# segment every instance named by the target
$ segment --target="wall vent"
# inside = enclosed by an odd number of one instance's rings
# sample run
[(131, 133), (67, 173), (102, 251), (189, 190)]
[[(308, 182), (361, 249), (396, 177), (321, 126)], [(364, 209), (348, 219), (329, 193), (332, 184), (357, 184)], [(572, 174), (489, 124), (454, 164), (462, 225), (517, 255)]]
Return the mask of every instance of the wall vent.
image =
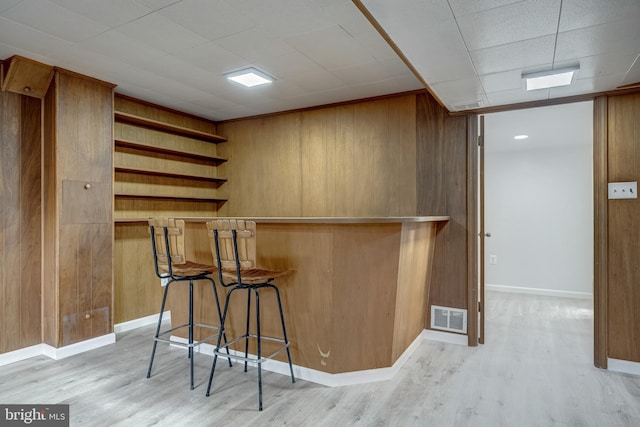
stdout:
[(431, 305), (431, 328), (448, 331), (462, 333), (467, 333), (467, 310), (461, 309)]

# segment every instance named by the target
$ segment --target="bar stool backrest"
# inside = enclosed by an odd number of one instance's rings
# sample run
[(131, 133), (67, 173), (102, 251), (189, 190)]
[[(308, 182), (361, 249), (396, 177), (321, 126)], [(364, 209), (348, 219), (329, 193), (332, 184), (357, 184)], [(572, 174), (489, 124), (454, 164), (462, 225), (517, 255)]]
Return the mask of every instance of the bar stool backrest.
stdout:
[(184, 220), (178, 220), (171, 218), (149, 218), (149, 227), (152, 240), (156, 273), (161, 277), (167, 274), (172, 275), (172, 267), (186, 264), (184, 231), (185, 227)]
[(207, 222), (207, 227), (211, 245), (212, 254), (218, 258), (218, 268), (225, 271), (248, 270), (255, 268), (256, 264), (256, 223), (253, 221), (230, 219), (216, 220)]

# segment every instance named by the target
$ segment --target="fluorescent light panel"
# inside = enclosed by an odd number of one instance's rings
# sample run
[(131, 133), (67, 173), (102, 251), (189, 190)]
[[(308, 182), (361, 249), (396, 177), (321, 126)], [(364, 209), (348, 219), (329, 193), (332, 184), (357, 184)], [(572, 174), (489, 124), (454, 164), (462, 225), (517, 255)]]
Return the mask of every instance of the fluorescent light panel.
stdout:
[(244, 69), (230, 73), (226, 74), (225, 75), (228, 79), (243, 85), (247, 87), (252, 87), (265, 84), (272, 83), (274, 78), (263, 72), (256, 69), (257, 68), (249, 67), (251, 68)]
[(526, 87), (527, 91), (570, 85), (572, 83), (574, 72), (579, 69), (579, 65), (574, 67), (564, 68), (526, 74), (522, 74), (522, 78), (526, 79)]

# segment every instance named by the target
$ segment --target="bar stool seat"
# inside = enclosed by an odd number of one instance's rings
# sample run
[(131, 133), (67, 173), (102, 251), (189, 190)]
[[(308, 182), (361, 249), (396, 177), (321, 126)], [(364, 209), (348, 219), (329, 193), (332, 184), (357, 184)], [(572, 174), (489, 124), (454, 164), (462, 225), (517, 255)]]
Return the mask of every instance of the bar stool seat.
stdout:
[[(219, 321), (222, 317), (216, 286), (210, 275), (217, 272), (217, 267), (210, 265), (193, 262), (186, 259), (185, 250), (184, 221), (170, 218), (149, 218), (149, 225), (153, 252), (155, 272), (160, 279), (166, 280), (156, 331), (153, 340), (153, 346), (146, 378), (150, 378), (158, 342), (163, 342), (187, 348), (190, 361), (190, 388), (194, 390), (194, 348), (206, 342), (210, 342), (216, 339), (220, 333), (220, 326), (193, 322), (193, 282), (198, 281), (207, 281), (211, 283)], [(189, 307), (188, 322), (184, 324), (162, 331), (161, 326), (169, 288), (175, 282), (189, 282)], [(188, 328), (188, 339), (186, 344), (165, 336), (183, 328)], [(215, 333), (199, 340), (194, 340), (194, 331), (196, 327), (215, 330)]]
[[(218, 355), (244, 361), (244, 371), (247, 372), (248, 362), (256, 363), (258, 371), (258, 396), (259, 410), (263, 410), (262, 397), (262, 363), (266, 362), (282, 351), (286, 351), (292, 382), (295, 383), (289, 346), (279, 290), (272, 282), (275, 279), (291, 274), (293, 270), (274, 271), (256, 268), (256, 223), (252, 221), (236, 220), (214, 220), (206, 223), (213, 255), (216, 260), (220, 285), (231, 289), (227, 293), (221, 321), (221, 331), (223, 335), (226, 331), (226, 324), (230, 301), (233, 294), (241, 290), (247, 290), (246, 328), (244, 333), (223, 344), (219, 334), (214, 356), (206, 396), (210, 395)], [(260, 290), (273, 290), (276, 297), (282, 331), (282, 337), (265, 336), (261, 332), (261, 321)], [(262, 354), (262, 341), (268, 341), (282, 344), (266, 356)], [(255, 295), (255, 333), (250, 332), (251, 293)], [(229, 352), (229, 347), (243, 340), (245, 345), (244, 355)], [(249, 339), (256, 340), (257, 355), (248, 355)]]

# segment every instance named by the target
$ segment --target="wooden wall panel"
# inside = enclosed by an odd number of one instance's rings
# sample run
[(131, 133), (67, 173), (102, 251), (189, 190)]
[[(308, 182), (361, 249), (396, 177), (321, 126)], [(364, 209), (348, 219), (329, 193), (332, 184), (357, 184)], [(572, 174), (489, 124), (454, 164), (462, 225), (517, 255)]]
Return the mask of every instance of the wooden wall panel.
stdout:
[(7, 92), (0, 92), (0, 252), (2, 256), (0, 262), (0, 308), (0, 353), (8, 352), (40, 343), (41, 337), (40, 286), (41, 278), (41, 169), (40, 165), (41, 157), (41, 101)]
[(162, 296), (162, 289), (154, 270), (150, 238), (147, 223), (116, 223), (115, 228), (114, 255), (114, 323), (117, 324), (158, 313)]
[[(608, 284), (608, 356), (612, 358), (640, 362), (640, 312), (638, 308), (640, 304), (640, 269), (637, 265), (640, 253), (640, 199), (608, 200), (608, 260), (607, 264)], [(640, 181), (640, 94), (610, 97), (608, 104), (608, 182)]]
[(607, 217), (608, 199), (607, 147), (608, 131), (608, 101), (607, 96), (599, 96), (594, 101), (594, 139), (593, 144), (594, 182), (594, 282), (593, 290), (594, 310), (594, 366), (606, 369), (608, 362), (608, 294), (607, 290), (608, 276), (607, 272), (608, 264), (607, 253), (608, 221)]
[(434, 260), (434, 269), (431, 283), (430, 304), (466, 309), (468, 304), (467, 283), (467, 150), (467, 125), (465, 116), (450, 117), (442, 107), (429, 95), (417, 95), (417, 198), (417, 215), (449, 215), (452, 219), (438, 228)]
[[(429, 299), (431, 273), (436, 234), (437, 224), (433, 223), (422, 224), (418, 223), (407, 223), (403, 225), (400, 246), (400, 252), (393, 338), (392, 364), (394, 363), (423, 330), (427, 313), (425, 308)], [(424, 266), (418, 269), (417, 266)]]
[(219, 132), (227, 137), (229, 142), (220, 144), (220, 155), (230, 160), (221, 167), (221, 173), (230, 180), (224, 187), (229, 200), (219, 211), (219, 216), (385, 216), (414, 215), (416, 210), (415, 151), (415, 95), (406, 95), (361, 103), (224, 123), (219, 125)]

